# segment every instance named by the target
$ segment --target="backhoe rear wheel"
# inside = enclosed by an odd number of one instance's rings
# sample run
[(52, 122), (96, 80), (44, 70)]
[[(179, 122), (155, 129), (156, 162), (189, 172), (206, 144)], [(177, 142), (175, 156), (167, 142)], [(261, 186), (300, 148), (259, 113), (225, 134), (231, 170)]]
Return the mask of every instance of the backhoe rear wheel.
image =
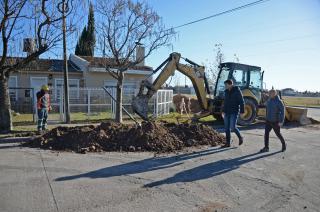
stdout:
[(248, 98), (244, 98), (245, 103), (244, 110), (244, 114), (239, 116), (238, 123), (239, 125), (243, 126), (247, 126), (251, 124), (255, 121), (257, 114), (257, 105), (255, 101), (253, 100)]

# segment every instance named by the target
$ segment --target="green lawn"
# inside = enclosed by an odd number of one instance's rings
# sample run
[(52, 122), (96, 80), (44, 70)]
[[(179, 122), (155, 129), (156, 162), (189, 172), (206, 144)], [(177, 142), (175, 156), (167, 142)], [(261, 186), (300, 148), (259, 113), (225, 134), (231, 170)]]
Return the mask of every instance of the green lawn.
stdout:
[[(71, 121), (74, 123), (92, 121), (98, 121), (107, 120), (112, 118), (111, 113), (112, 112), (105, 112), (93, 113), (89, 115), (85, 113), (79, 112), (75, 113), (71, 113)], [(15, 126), (20, 125), (24, 125), (33, 124), (33, 114), (18, 114), (20, 115), (13, 116), (13, 123)], [(49, 113), (49, 119), (47, 120), (60, 120), (60, 114), (56, 113)]]
[(93, 113), (89, 115), (87, 113), (83, 113), (79, 112), (77, 113), (71, 113), (71, 121), (73, 122), (90, 121), (100, 121), (105, 120), (112, 119), (112, 113), (110, 112), (105, 112)]
[(13, 121), (14, 125), (16, 123), (31, 122), (32, 124), (33, 120), (33, 114), (22, 114), (18, 115), (14, 115), (13, 117)]

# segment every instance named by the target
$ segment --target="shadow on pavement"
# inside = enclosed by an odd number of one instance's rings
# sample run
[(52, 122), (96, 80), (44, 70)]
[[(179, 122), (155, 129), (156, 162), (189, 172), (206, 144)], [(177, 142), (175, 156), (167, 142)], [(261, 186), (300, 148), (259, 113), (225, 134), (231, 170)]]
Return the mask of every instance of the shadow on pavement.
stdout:
[[(265, 126), (265, 122), (260, 120), (259, 120), (254, 123), (250, 125), (246, 126), (238, 126), (240, 130), (241, 131), (245, 131), (255, 129), (260, 129), (264, 130)], [(282, 127), (282, 129), (288, 129), (295, 128), (303, 126), (297, 122), (286, 122)], [(224, 127), (223, 125), (219, 125), (213, 124), (214, 125), (208, 125), (213, 127), (213, 129), (214, 129), (221, 133), (224, 133)]]
[(227, 148), (223, 149), (217, 148), (212, 148), (205, 150), (197, 152), (189, 153), (180, 155), (176, 155), (171, 157), (155, 157), (146, 159), (108, 167), (101, 169), (82, 174), (62, 177), (56, 179), (55, 181), (63, 181), (72, 180), (80, 178), (105, 178), (124, 175), (141, 173), (173, 167), (180, 165), (184, 162), (183, 161), (208, 155), (226, 151), (228, 150), (235, 149), (235, 147)]
[(165, 184), (172, 184), (180, 182), (191, 182), (199, 180), (206, 179), (223, 174), (238, 169), (241, 165), (260, 159), (274, 155), (282, 151), (278, 151), (273, 153), (263, 154), (259, 153), (259, 152), (231, 159), (224, 160), (220, 160), (212, 163), (208, 163), (191, 169), (180, 172), (169, 178), (147, 184), (143, 187), (150, 187), (159, 186)]

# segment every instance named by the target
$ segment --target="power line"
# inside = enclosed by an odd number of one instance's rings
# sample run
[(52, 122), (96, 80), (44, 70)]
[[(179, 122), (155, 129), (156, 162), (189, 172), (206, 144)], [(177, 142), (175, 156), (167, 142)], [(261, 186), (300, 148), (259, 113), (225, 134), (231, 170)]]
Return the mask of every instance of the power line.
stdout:
[(308, 51), (316, 51), (319, 49), (315, 47), (313, 47), (311, 48), (294, 49), (290, 50), (280, 51), (275, 52), (275, 51), (260, 52), (256, 54), (250, 54), (241, 56), (241, 58), (252, 57), (263, 55), (264, 56), (272, 55), (272, 56), (276, 55), (280, 55), (287, 54), (303, 52)]
[(171, 29), (175, 29), (179, 28), (196, 23), (209, 19), (223, 15), (234, 12), (238, 10), (239, 10), (254, 6), (258, 4), (260, 4), (271, 0), (258, 0), (238, 7), (231, 9), (218, 13), (212, 15), (196, 20), (180, 25), (174, 27)]
[[(245, 30), (235, 31), (233, 26), (232, 28), (232, 33), (237, 34), (245, 33), (248, 34), (248, 32), (261, 32), (265, 30), (267, 31), (285, 26), (295, 25), (296, 28), (298, 24), (299, 24), (316, 20), (320, 20), (320, 16), (315, 17), (306, 19), (295, 20), (293, 21), (269, 25), (264, 25), (260, 23), (259, 24), (249, 25), (243, 27), (241, 28), (245, 28)], [(257, 27), (258, 25), (258, 29)], [(230, 31), (229, 33), (231, 33)]]
[(266, 40), (258, 42), (250, 43), (239, 43), (235, 44), (225, 43), (227, 44), (223, 43), (224, 48), (225, 47), (234, 47), (235, 45), (238, 46), (255, 46), (263, 44), (267, 44), (278, 43), (290, 41), (295, 40), (303, 39), (311, 37), (319, 37), (320, 34), (318, 33), (308, 34), (300, 36), (291, 37), (279, 39), (271, 40)]

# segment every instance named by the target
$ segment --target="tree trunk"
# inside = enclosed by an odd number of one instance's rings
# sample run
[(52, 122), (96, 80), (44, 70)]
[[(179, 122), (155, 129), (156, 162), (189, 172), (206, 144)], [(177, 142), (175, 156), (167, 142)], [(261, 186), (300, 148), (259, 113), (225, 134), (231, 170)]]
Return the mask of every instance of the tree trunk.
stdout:
[(117, 84), (117, 88), (116, 101), (117, 99), (116, 106), (116, 116), (115, 118), (116, 122), (121, 123), (122, 123), (122, 101), (123, 101), (122, 97), (123, 89), (123, 85), (124, 73), (122, 72), (120, 72), (118, 78)]
[(8, 79), (3, 73), (2, 77), (0, 74), (0, 133), (6, 133), (12, 130), (13, 129), (12, 125), (11, 108), (9, 92), (8, 85)]

